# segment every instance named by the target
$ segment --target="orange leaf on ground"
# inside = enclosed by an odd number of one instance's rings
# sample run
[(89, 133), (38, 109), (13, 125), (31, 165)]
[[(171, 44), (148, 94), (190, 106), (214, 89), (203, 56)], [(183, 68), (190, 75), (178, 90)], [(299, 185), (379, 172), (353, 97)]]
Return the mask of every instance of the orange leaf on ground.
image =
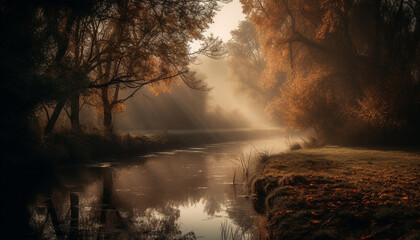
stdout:
[(361, 238), (362, 240), (365, 239), (369, 239), (373, 237), (375, 235), (372, 234), (370, 235), (361, 236), (360, 240)]

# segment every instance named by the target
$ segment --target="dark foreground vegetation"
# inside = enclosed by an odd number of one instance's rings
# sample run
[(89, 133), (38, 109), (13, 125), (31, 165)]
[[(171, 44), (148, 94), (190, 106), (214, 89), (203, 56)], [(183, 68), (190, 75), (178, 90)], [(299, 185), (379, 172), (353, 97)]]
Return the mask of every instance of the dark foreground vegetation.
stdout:
[(264, 239), (412, 239), (420, 239), (420, 195), (418, 190), (420, 186), (420, 153), (407, 151), (375, 150), (326, 146), (326, 147), (300, 150), (273, 156), (261, 156), (257, 166), (257, 171), (249, 180), (250, 191), (255, 195), (254, 204), (255, 210), (261, 214), (257, 222), (259, 228)]

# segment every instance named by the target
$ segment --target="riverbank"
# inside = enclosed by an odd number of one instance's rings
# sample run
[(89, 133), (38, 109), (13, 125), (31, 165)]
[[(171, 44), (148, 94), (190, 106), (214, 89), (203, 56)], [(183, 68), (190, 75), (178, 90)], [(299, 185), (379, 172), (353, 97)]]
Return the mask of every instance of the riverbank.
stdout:
[(327, 147), (303, 149), (260, 159), (256, 172), (249, 180), (249, 186), (255, 197), (254, 202), (254, 208), (260, 215), (258, 223), (262, 235), (266, 239), (420, 239), (420, 152), (381, 150), (350, 148), (327, 146)]
[(220, 129), (216, 131), (208, 130), (171, 130), (164, 132), (157, 132), (153, 134), (142, 134), (138, 131), (136, 134), (124, 133), (117, 133), (109, 135), (105, 135), (101, 132), (86, 132), (74, 130), (67, 130), (55, 133), (41, 140), (36, 138), (32, 138), (23, 143), (21, 148), (11, 153), (5, 152), (7, 161), (2, 164), (9, 164), (19, 166), (32, 165), (36, 168), (37, 165), (43, 168), (64, 165), (108, 161), (123, 161), (153, 152), (162, 151), (168, 151), (181, 148), (199, 146), (205, 144), (236, 141), (241, 141), (271, 137), (275, 137), (286, 133), (281, 129)]

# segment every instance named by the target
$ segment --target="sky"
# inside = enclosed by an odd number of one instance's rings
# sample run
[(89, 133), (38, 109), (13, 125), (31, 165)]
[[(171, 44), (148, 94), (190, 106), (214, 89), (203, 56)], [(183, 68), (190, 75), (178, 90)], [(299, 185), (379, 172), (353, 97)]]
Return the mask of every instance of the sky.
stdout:
[(242, 12), (242, 8), (241, 4), (238, 0), (234, 0), (230, 3), (226, 4), (222, 4), (222, 9), (217, 14), (214, 19), (214, 22), (210, 26), (208, 31), (219, 37), (224, 41), (228, 41), (231, 37), (231, 31), (237, 28), (239, 22), (245, 20), (245, 16)]
[[(209, 29), (205, 33), (205, 35), (209, 35), (211, 33), (215, 36), (221, 38), (226, 43), (231, 37), (231, 31), (237, 28), (239, 22), (245, 20), (245, 16), (242, 12), (242, 8), (241, 4), (238, 0), (234, 0), (231, 2), (226, 4), (220, 3), (221, 10), (217, 12), (212, 24), (210, 24)], [(194, 42), (190, 44), (192, 50), (198, 49), (200, 43)]]

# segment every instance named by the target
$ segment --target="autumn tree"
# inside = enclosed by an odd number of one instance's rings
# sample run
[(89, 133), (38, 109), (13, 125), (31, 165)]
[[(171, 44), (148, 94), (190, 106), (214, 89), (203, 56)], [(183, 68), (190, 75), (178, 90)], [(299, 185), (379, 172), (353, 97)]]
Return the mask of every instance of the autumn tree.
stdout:
[(69, 101), (69, 99), (72, 107), (70, 116), (71, 122), (74, 127), (78, 127), (79, 123), (77, 106), (80, 92), (86, 89), (89, 84), (89, 80), (88, 76), (98, 61), (98, 56), (94, 54), (94, 40), (91, 38), (92, 34), (89, 27), (89, 22), (100, 16), (105, 17), (111, 10), (117, 6), (115, 1), (110, 0), (96, 1), (65, 1), (60, 5), (48, 2), (44, 5), (40, 5), (38, 9), (38, 15), (42, 22), (42, 26), (45, 31), (45, 37), (46, 45), (44, 51), (46, 60), (42, 68), (39, 69), (39, 74), (45, 78), (51, 79), (52, 85), (54, 92), (49, 100), (39, 103), (50, 106), (54, 109), (49, 117), (44, 131), (47, 134), (51, 133), (58, 118), (62, 110)]
[(242, 0), (244, 10), (250, 19), (256, 26), (259, 38), (262, 44), (262, 51), (267, 64), (260, 81), (265, 87), (274, 87), (278, 82), (277, 74), (282, 71), (287, 72), (287, 78), (278, 95), (267, 107), (267, 111), (297, 129), (315, 129), (320, 136), (327, 141), (342, 142), (361, 138), (376, 142), (380, 139), (395, 140), (396, 133), (411, 132), (413, 137), (420, 131), (415, 117), (419, 112), (419, 96), (418, 67), (420, 27), (418, 19), (420, 15), (419, 1), (360, 1), (344, 0), (340, 1), (324, 0), (320, 1), (258, 0)]
[[(218, 7), (216, 1), (147, 1), (137, 2), (133, 1), (117, 8), (116, 17), (100, 25), (106, 39), (98, 42), (98, 49), (104, 49), (105, 55), (102, 62), (96, 66), (89, 88), (98, 89), (95, 93), (102, 99), (97, 106), (102, 110), (104, 126), (107, 132), (112, 132), (112, 112), (121, 111), (123, 103), (130, 98), (138, 91), (146, 85), (150, 85), (155, 93), (169, 90), (171, 84), (180, 79), (188, 86), (195, 89), (206, 89), (205, 83), (195, 77), (194, 73), (189, 70), (188, 65), (193, 62), (197, 54), (203, 54), (217, 59), (223, 54), (220, 40), (210, 37), (205, 40), (201, 32), (206, 29)], [(202, 47), (196, 53), (190, 53), (188, 43), (193, 39), (204, 40)]]
[[(215, 11), (219, 9), (218, 0), (206, 1), (162, 1), (158, 0), (140, 1), (88, 1), (85, 13), (80, 15), (70, 6), (65, 6), (60, 10), (47, 8), (40, 9), (39, 15), (45, 21), (45, 29), (51, 29), (50, 46), (55, 46), (45, 50), (49, 60), (43, 70), (46, 76), (56, 79), (57, 96), (47, 103), (54, 106), (54, 110), (49, 118), (45, 131), (46, 135), (51, 132), (60, 113), (68, 102), (71, 106), (70, 120), (75, 128), (79, 126), (80, 95), (96, 94), (100, 95), (105, 128), (111, 130), (112, 121), (111, 112), (145, 85), (151, 85), (156, 89), (166, 89), (178, 78), (192, 88), (204, 88), (205, 84), (194, 77), (194, 73), (189, 70), (188, 65), (198, 53), (218, 58), (220, 50), (220, 41), (213, 38), (207, 39), (200, 50), (195, 53), (189, 53), (188, 42), (194, 39), (199, 40), (204, 40), (202, 33), (211, 21)], [(122, 90), (132, 89), (131, 93), (121, 96)]]
[(231, 32), (232, 38), (227, 44), (227, 48), (229, 56), (228, 61), (229, 69), (232, 71), (231, 78), (238, 79), (238, 89), (240, 92), (244, 92), (251, 97), (261, 98), (264, 94), (257, 81), (265, 67), (265, 63), (260, 53), (260, 44), (257, 38), (254, 26), (250, 21), (241, 21), (237, 29), (236, 29)]

